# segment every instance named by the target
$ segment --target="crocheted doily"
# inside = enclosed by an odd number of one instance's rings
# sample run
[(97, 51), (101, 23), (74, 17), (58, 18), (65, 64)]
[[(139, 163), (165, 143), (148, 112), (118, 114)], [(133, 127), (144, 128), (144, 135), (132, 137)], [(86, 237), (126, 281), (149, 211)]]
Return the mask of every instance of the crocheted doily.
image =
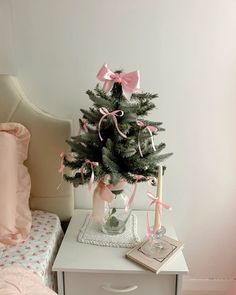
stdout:
[(131, 248), (137, 245), (141, 241), (138, 235), (137, 230), (137, 218), (135, 214), (131, 214), (126, 224), (126, 228), (124, 232), (120, 234), (116, 235), (109, 235), (102, 232), (99, 224), (95, 222), (90, 214), (86, 216), (85, 221), (79, 233), (78, 238), (78, 242), (102, 246), (112, 247)]

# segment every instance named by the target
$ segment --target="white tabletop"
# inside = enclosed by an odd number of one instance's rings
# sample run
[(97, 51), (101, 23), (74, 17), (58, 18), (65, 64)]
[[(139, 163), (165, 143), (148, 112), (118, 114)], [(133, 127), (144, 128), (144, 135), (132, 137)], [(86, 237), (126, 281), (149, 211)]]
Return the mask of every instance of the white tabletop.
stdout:
[[(84, 210), (76, 209), (74, 213), (55, 261), (53, 267), (53, 271), (76, 272), (110, 273), (132, 273), (136, 274), (141, 273), (152, 273), (135, 263), (125, 258), (125, 254), (128, 252), (129, 248), (116, 248), (96, 246), (77, 242), (78, 233), (86, 217), (90, 212), (89, 210)], [(182, 251), (180, 251), (163, 267), (162, 274), (180, 274), (187, 273), (188, 269)], [(144, 238), (146, 233), (146, 211), (133, 211), (136, 215), (138, 219), (138, 233), (141, 238)], [(166, 228), (168, 237), (177, 238), (173, 227), (167, 217), (163, 217), (163, 224)]]

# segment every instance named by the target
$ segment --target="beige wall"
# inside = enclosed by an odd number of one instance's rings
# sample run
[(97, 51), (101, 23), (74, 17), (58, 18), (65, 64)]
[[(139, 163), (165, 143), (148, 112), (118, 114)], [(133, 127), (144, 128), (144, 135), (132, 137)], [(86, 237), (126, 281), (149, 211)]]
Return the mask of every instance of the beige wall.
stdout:
[[(168, 170), (164, 180), (164, 199), (173, 206), (172, 216), (179, 236), (185, 241), (185, 252), (193, 278), (232, 278), (236, 276), (236, 220), (235, 216), (236, 198), (235, 166), (236, 162), (236, 38), (236, 1), (228, 0), (150, 0), (146, 1), (122, 0), (118, 1), (106, 0), (95, 1), (79, 0), (43, 0), (39, 1), (15, 0), (12, 4), (15, 65), (21, 82), (29, 98), (38, 106), (56, 115), (77, 120), (80, 107), (88, 108), (90, 103), (84, 92), (89, 88), (93, 88), (97, 82), (95, 76), (100, 66), (106, 61), (113, 69), (123, 68), (128, 70), (141, 69), (141, 87), (146, 90), (159, 93), (158, 109), (151, 114), (152, 119), (163, 120), (166, 130), (162, 137), (167, 144), (167, 151), (174, 151), (174, 155), (168, 162)], [(146, 208), (145, 186), (139, 190), (135, 206)], [(76, 206), (81, 206), (85, 199), (89, 199), (88, 195), (81, 196), (82, 189), (78, 189)], [(0, 61), (5, 49), (0, 47)]]

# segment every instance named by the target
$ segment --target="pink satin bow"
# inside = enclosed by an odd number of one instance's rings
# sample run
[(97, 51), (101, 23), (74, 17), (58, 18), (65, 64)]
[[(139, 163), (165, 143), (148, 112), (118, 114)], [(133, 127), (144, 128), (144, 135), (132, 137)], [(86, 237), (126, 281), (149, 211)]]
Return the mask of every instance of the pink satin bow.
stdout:
[(85, 167), (83, 166), (88, 165), (90, 165), (92, 171), (91, 174), (90, 180), (88, 186), (88, 191), (90, 191), (92, 187), (94, 180), (95, 177), (94, 172), (94, 167), (98, 166), (99, 164), (98, 162), (94, 162), (87, 159), (86, 158), (85, 162), (79, 170), (80, 174), (81, 172), (81, 177), (84, 182), (84, 177)]
[(125, 96), (129, 101), (132, 94), (133, 93), (137, 92), (140, 88), (140, 75), (139, 71), (135, 71), (128, 73), (115, 73), (110, 70), (107, 65), (108, 64), (104, 64), (97, 74), (97, 78), (101, 81), (105, 83), (104, 84), (103, 88), (105, 92), (109, 92), (111, 89), (114, 83), (117, 82), (121, 84), (124, 96)]
[(98, 126), (98, 130), (99, 136), (102, 142), (103, 139), (100, 132), (101, 126), (102, 121), (108, 116), (112, 116), (112, 118), (118, 132), (122, 137), (127, 138), (127, 136), (123, 133), (121, 131), (118, 126), (117, 118), (115, 117), (122, 117), (124, 114), (124, 112), (120, 110), (117, 110), (110, 112), (104, 107), (101, 107), (99, 110), (102, 115), (103, 115), (100, 120)]
[[(157, 132), (158, 130), (158, 128), (154, 126), (151, 125), (145, 126), (144, 122), (140, 120), (137, 120), (136, 122), (138, 126), (143, 127), (145, 127), (148, 131), (150, 133), (152, 145), (154, 151), (156, 151), (155, 145), (154, 143), (153, 132)], [(142, 156), (143, 158), (143, 154), (141, 149), (140, 138), (140, 133), (139, 131), (138, 140), (138, 146), (141, 158)]]
[(78, 135), (79, 136), (80, 135), (82, 131), (87, 132), (88, 132), (88, 126), (87, 128), (88, 123), (87, 119), (83, 118), (80, 119), (80, 120), (82, 124), (81, 124), (79, 128), (77, 136)]
[(162, 213), (161, 208), (166, 208), (164, 209), (172, 210), (171, 206), (160, 201), (160, 199), (155, 197), (151, 192), (148, 192), (147, 194), (150, 199), (152, 200), (150, 204), (149, 205), (147, 212), (146, 220), (147, 224), (147, 237), (150, 238), (151, 236), (152, 235), (156, 233), (156, 230), (152, 229), (150, 225), (149, 209), (153, 204), (157, 204), (158, 210), (158, 211), (161, 217)]

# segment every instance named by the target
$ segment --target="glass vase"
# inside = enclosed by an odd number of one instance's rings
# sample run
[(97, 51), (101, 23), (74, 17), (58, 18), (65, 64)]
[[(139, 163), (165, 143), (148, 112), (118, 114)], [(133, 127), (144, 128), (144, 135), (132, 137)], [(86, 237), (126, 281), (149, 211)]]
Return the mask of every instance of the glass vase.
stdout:
[(114, 198), (110, 203), (106, 202), (105, 205), (105, 210), (104, 221), (102, 225), (102, 232), (110, 235), (114, 235), (123, 233), (125, 231), (126, 225), (127, 222), (131, 213), (131, 208), (127, 209), (126, 206), (128, 203), (129, 198), (126, 194), (123, 189), (119, 190), (112, 191), (113, 195), (114, 193)]

